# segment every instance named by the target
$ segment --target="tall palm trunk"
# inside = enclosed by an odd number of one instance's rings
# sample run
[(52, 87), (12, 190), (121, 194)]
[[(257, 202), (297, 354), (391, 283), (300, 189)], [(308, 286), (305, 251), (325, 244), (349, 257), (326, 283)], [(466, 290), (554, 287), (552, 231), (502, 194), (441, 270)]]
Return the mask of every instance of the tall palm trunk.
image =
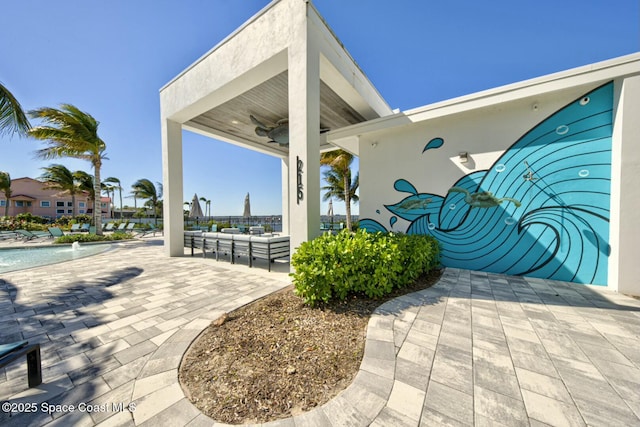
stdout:
[(101, 203), (101, 189), (100, 174), (101, 162), (95, 162), (94, 165), (94, 216), (94, 224), (96, 227), (96, 235), (102, 235)]
[(351, 197), (350, 193), (351, 177), (350, 171), (344, 174), (344, 196), (346, 207), (346, 226), (347, 230), (351, 231), (352, 227), (351, 212)]

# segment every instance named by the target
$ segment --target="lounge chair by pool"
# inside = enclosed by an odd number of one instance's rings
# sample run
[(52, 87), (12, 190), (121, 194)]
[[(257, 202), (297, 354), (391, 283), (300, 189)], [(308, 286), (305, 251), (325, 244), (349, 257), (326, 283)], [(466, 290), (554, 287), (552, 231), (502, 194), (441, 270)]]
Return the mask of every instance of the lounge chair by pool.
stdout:
[(41, 365), (40, 348), (39, 344), (28, 345), (28, 341), (22, 341), (4, 344), (0, 344), (0, 368), (7, 366), (10, 363), (25, 355), (27, 359), (28, 381), (29, 388), (35, 387), (42, 383)]
[(135, 230), (135, 233), (136, 231), (138, 237), (143, 237), (147, 235), (153, 233), (154, 237), (156, 232), (162, 232), (162, 230), (158, 228), (154, 225), (154, 224), (150, 223), (146, 225), (149, 228)]
[(15, 233), (19, 235), (19, 237), (22, 237), (24, 241), (31, 240), (41, 238), (50, 238), (53, 236), (48, 232), (38, 231), (16, 230), (15, 229)]
[(58, 227), (50, 227), (48, 228), (49, 232), (53, 238), (61, 237), (65, 235), (63, 231)]
[(127, 225), (125, 222), (122, 222), (117, 228), (112, 231), (116, 232), (124, 232)]

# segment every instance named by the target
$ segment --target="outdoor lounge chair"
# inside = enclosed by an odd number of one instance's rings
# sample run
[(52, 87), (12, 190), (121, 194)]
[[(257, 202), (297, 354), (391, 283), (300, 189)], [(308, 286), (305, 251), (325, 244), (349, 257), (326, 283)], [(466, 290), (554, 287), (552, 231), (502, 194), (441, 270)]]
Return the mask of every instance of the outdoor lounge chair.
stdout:
[(19, 235), (18, 236), (23, 238), (24, 242), (25, 241), (41, 238), (50, 238), (53, 236), (48, 232), (38, 231), (16, 230), (15, 229), (15, 233)]
[(114, 231), (114, 229), (115, 223), (111, 222), (110, 221), (103, 229), (103, 231), (108, 232)]
[(143, 229), (139, 229), (135, 230), (137, 237), (143, 237), (149, 234), (153, 233), (154, 237), (156, 232), (160, 232), (162, 231), (153, 224), (151, 223), (150, 223), (146, 225), (149, 228)]
[(21, 341), (7, 344), (0, 344), (0, 369), (6, 366), (10, 363), (25, 355), (27, 360), (28, 380), (28, 385), (30, 388), (35, 387), (42, 383), (41, 365), (40, 348), (39, 344), (28, 345), (28, 341)]
[(80, 228), (82, 224), (80, 223), (73, 223), (70, 229), (70, 233), (73, 233), (80, 232)]
[(18, 235), (13, 231), (0, 231), (0, 240), (13, 239), (17, 239), (18, 237)]
[(132, 222), (128, 224), (127, 223), (126, 230), (128, 232), (133, 232), (136, 225), (136, 223)]
[(81, 225), (79, 231), (82, 232), (89, 232), (91, 227), (89, 223), (84, 223), (82, 224)]
[(63, 231), (58, 227), (50, 227), (48, 228), (49, 232), (53, 238), (61, 237), (65, 235)]
[(117, 232), (124, 232), (126, 227), (126, 223), (124, 222), (122, 222), (117, 228), (112, 231)]

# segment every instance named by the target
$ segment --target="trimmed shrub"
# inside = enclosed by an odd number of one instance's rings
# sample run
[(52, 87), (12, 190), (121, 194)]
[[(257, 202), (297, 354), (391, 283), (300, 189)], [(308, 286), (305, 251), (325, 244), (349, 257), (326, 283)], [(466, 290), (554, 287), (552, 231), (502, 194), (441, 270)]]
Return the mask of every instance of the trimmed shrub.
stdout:
[(70, 234), (56, 238), (54, 241), (54, 244), (58, 244), (78, 242), (90, 242), (111, 241), (115, 241), (133, 239), (133, 235), (130, 233), (111, 233), (113, 234), (98, 236), (100, 235), (86, 234)]
[(319, 302), (327, 302), (333, 298), (344, 300), (350, 294), (356, 293), (363, 294), (370, 298), (378, 298), (390, 293), (396, 288), (402, 288), (413, 282), (422, 274), (436, 267), (439, 263), (439, 247), (437, 241), (431, 236), (397, 234), (393, 233), (369, 233), (364, 230), (359, 230), (355, 233), (344, 230), (336, 235), (327, 233), (311, 241), (304, 242), (293, 255), (291, 262), (296, 272), (291, 273), (296, 294), (302, 297), (306, 303), (312, 306)]

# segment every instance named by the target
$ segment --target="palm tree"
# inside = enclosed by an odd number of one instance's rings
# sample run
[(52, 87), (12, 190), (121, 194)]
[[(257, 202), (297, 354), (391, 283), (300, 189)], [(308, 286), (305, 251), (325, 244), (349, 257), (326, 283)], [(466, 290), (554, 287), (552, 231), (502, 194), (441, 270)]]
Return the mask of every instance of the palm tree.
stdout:
[(0, 191), (4, 192), (5, 198), (5, 211), (4, 216), (8, 216), (9, 204), (12, 193), (11, 188), (11, 178), (9, 172), (0, 171)]
[(207, 217), (209, 218), (211, 215), (211, 200), (206, 200), (206, 211), (208, 212)]
[(205, 210), (204, 215), (206, 218), (207, 214), (207, 210), (206, 207), (207, 199), (204, 197), (200, 197), (199, 200), (205, 204)]
[(106, 144), (98, 135), (99, 122), (89, 114), (81, 111), (76, 107), (70, 104), (62, 104), (60, 109), (46, 107), (28, 112), (32, 118), (39, 118), (48, 125), (42, 125), (31, 128), (28, 132), (29, 136), (45, 141), (48, 146), (36, 152), (39, 157), (45, 159), (68, 157), (83, 159), (91, 162), (94, 169), (93, 195), (94, 199), (94, 222), (96, 226), (96, 234), (102, 235), (101, 206), (101, 190), (100, 171), (105, 155)]
[(132, 185), (134, 197), (144, 199), (148, 199), (147, 203), (152, 209), (154, 213), (155, 222), (157, 226), (157, 208), (159, 204), (159, 200), (162, 196), (162, 184), (158, 183), (158, 189), (149, 179), (139, 179)]
[(346, 203), (346, 226), (348, 230), (351, 230), (352, 223), (351, 218), (351, 202), (357, 203), (359, 199), (356, 193), (359, 186), (359, 174), (358, 172), (352, 182), (351, 175), (351, 164), (353, 161), (353, 155), (343, 150), (337, 150), (321, 154), (320, 162), (322, 166), (327, 166), (330, 168), (323, 173), (327, 185), (321, 188), (327, 191), (323, 196), (323, 200), (328, 200), (333, 197)]
[(95, 221), (95, 212), (98, 211), (100, 215), (98, 223), (101, 223), (101, 205), (100, 192), (98, 198), (99, 202), (97, 206), (95, 203), (96, 198), (95, 195), (95, 189), (94, 180), (93, 176), (84, 171), (79, 170), (73, 173), (74, 179), (79, 190), (87, 194), (87, 202), (93, 200), (94, 225), (98, 224)]
[[(101, 190), (106, 193), (106, 196), (110, 199), (112, 207), (116, 205), (113, 202), (113, 200), (115, 192), (115, 186), (112, 185), (103, 181), (101, 184)], [(110, 210), (111, 214), (111, 217), (113, 217), (113, 209)]]
[(117, 189), (119, 192), (120, 212), (120, 218), (122, 219), (123, 214), (122, 213), (122, 205), (123, 207), (122, 200), (122, 191), (121, 182), (118, 178), (112, 177), (108, 177), (103, 181), (109, 183), (114, 184), (116, 184), (112, 186), (113, 189)]
[(30, 128), (29, 122), (19, 103), (7, 88), (0, 83), (0, 134), (6, 133), (11, 134), (17, 133), (21, 135), (26, 133)]
[(53, 164), (48, 167), (40, 168), (44, 171), (39, 179), (45, 182), (43, 188), (60, 190), (65, 193), (70, 195), (72, 199), (72, 215), (76, 217), (76, 194), (80, 193), (81, 191), (76, 183), (76, 180), (73, 173), (66, 167), (60, 164)]

